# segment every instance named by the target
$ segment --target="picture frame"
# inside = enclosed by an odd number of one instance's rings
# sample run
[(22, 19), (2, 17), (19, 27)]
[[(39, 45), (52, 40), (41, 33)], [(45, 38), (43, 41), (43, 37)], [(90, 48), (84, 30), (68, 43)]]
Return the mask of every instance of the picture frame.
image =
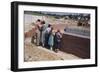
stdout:
[[(15, 2), (11, 2), (11, 71), (27, 71), (42, 70), (59, 69), (72, 68), (91, 67), (96, 67), (97, 65), (97, 19), (97, 6), (92, 6), (78, 5), (60, 4), (41, 3), (29, 2), (23, 2), (13, 1)], [(32, 32), (27, 28), (34, 30), (32, 28), (33, 27), (35, 22), (34, 23), (31, 21), (35, 21), (39, 19), (37, 18), (40, 18), (40, 20), (44, 20), (53, 25), (55, 23), (59, 27), (54, 27), (56, 28), (62, 28), (64, 31), (63, 35), (62, 38), (63, 41), (61, 45), (62, 45), (62, 49), (59, 49), (61, 52), (57, 54), (50, 50), (46, 49), (46, 54), (42, 55), (45, 57), (39, 57), (33, 56), (34, 53), (36, 53), (36, 51), (33, 53), (34, 50), (29, 48), (26, 49), (27, 46), (26, 41), (27, 41), (26, 38), (31, 36), (33, 32)], [(61, 51), (62, 52), (66, 52), (65, 54), (69, 53), (68, 54), (68, 61), (67, 59), (63, 58)], [(52, 58), (46, 58), (49, 52)], [(58, 54), (61, 54), (60, 59), (60, 61), (57, 57), (59, 56)], [(57, 58), (57, 61), (56, 58), (53, 62), (53, 60), (52, 57)], [(63, 24), (65, 24), (65, 23), (70, 25), (64, 26)], [(29, 16), (26, 15), (30, 14), (31, 15), (31, 19)], [(25, 31), (30, 31), (30, 32), (28, 33)], [(30, 25), (25, 25), (28, 24), (31, 23)], [(56, 55), (58, 56), (56, 57), (53, 56)], [(60, 23), (63, 25), (60, 26)], [(30, 54), (31, 52), (32, 54), (31, 56)], [(76, 59), (72, 59), (73, 57)], [(66, 34), (64, 34), (65, 33), (66, 31)], [(71, 60), (69, 60), (70, 59), (71, 57)], [(33, 15), (33, 19), (32, 17)], [(53, 27), (55, 26), (51, 26)], [(66, 30), (65, 28), (66, 26)], [(84, 27), (84, 31), (83, 29)], [(40, 47), (39, 49), (41, 49)], [(34, 58), (36, 57), (36, 59)], [(50, 59), (50, 61), (48, 60)], [(32, 27), (31, 26), (32, 24)], [(29, 43), (28, 44), (29, 46)], [(46, 59), (46, 62), (45, 60)]]

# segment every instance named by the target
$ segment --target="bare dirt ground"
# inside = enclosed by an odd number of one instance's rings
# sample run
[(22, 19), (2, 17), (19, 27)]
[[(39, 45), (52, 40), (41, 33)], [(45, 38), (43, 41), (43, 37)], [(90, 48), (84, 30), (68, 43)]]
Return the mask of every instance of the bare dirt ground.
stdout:
[(24, 43), (25, 43), (24, 56), (24, 60), (25, 62), (34, 61), (46, 61), (59, 60), (67, 60), (78, 59), (82, 59), (78, 57), (68, 53), (63, 53), (65, 52), (60, 51), (57, 53), (55, 53), (55, 52), (48, 49), (44, 48), (40, 46), (38, 46), (38, 47), (30, 42), (30, 38), (27, 38)]

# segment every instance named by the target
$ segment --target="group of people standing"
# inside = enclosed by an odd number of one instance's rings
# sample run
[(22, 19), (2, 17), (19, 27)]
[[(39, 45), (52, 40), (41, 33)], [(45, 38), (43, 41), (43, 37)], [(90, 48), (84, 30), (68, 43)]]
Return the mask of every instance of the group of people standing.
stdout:
[[(59, 29), (58, 30), (56, 30), (56, 32), (54, 30), (53, 26), (50, 24), (46, 24), (45, 21), (42, 21), (42, 20), (38, 19), (35, 24), (35, 29), (36, 31), (35, 31), (36, 36), (35, 36), (36, 38), (35, 39), (36, 39), (36, 44), (37, 46), (42, 46), (48, 49), (50, 49), (50, 50), (54, 50), (55, 52), (58, 52), (59, 49), (60, 49), (61, 46), (61, 38), (62, 38), (62, 34)], [(32, 41), (34, 41), (33, 37), (34, 38), (34, 36), (32, 36)], [(33, 43), (33, 42), (32, 43)]]

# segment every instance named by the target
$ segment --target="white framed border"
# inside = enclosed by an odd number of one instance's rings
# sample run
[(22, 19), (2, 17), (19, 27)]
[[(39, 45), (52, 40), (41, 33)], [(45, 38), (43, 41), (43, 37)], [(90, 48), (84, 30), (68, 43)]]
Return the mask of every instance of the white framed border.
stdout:
[[(59, 7), (54, 7), (42, 6), (38, 6), (30, 5), (32, 6), (28, 5), (30, 6), (26, 5), (19, 5), (18, 8), (18, 30), (19, 28), (18, 33), (18, 41), (19, 39), (18, 46), (19, 44), (18, 49), (18, 68), (34, 68), (38, 67), (37, 68), (41, 67), (45, 67), (60, 66), (69, 66), (80, 65), (84, 65), (95, 64), (95, 11), (94, 9), (90, 9), (74, 8), (69, 8), (65, 7), (67, 8)], [(66, 12), (79, 13), (89, 13), (91, 15), (90, 24), (91, 28), (90, 26), (91, 29), (89, 30), (91, 31), (90, 34), (91, 34), (90, 37), (91, 40), (90, 45), (90, 54), (91, 58), (89, 59), (76, 60), (72, 60), (56, 61), (49, 61), (33, 62), (24, 62), (24, 32), (23, 34), (24, 30), (24, 20), (23, 22), (24, 18), (24, 11), (41, 11), (56, 12), (60, 12), (58, 11), (62, 12)]]

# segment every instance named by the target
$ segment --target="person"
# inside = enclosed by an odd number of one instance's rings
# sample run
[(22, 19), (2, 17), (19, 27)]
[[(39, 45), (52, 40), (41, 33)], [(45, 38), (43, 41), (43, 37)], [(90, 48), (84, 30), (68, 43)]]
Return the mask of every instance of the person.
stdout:
[(32, 28), (33, 32), (32, 34), (31, 43), (32, 43), (37, 45), (38, 44), (37, 41), (38, 43), (37, 34), (39, 34), (38, 30), (38, 26), (40, 23), (40, 19), (37, 19), (37, 22), (36, 20), (35, 25), (33, 29)]
[(53, 50), (54, 40), (54, 36), (53, 29), (52, 27), (49, 35), (48, 43), (50, 50)]
[(40, 44), (40, 33), (41, 35), (40, 30), (42, 26), (41, 25), (41, 20), (39, 19), (37, 20), (35, 26), (36, 24), (35, 28), (36, 26), (36, 45), (39, 46)]
[(45, 45), (43, 45), (47, 48), (49, 48), (48, 42), (49, 36), (51, 29), (51, 25), (49, 24), (47, 28), (45, 30)]
[(48, 26), (49, 25), (44, 22), (46, 21), (42, 21), (41, 24), (42, 24), (42, 28), (40, 29), (42, 29), (41, 34), (41, 43), (44, 48), (45, 45), (45, 36), (46, 30)]
[(55, 32), (54, 40), (54, 44), (55, 52), (59, 52), (57, 51), (61, 48), (61, 44), (62, 32), (61, 34), (60, 30), (57, 30), (56, 34)]

